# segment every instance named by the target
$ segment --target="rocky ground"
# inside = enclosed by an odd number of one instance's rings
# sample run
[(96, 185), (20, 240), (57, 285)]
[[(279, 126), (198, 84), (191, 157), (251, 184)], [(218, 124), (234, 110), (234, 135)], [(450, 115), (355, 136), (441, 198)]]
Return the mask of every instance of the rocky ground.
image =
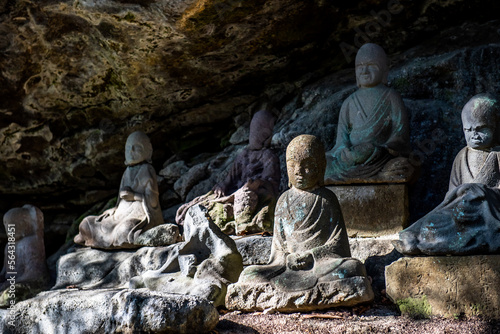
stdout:
[(450, 319), (434, 317), (427, 319), (414, 319), (410, 317), (400, 315), (395, 306), (387, 305), (377, 305), (373, 307), (359, 307), (352, 309), (340, 309), (314, 313), (272, 314), (265, 314), (261, 312), (247, 313), (231, 312), (227, 313), (221, 312), (220, 320), (216, 328), (210, 333), (225, 334), (252, 334), (256, 333), (269, 334), (284, 333), (291, 334), (354, 333), (358, 334), (369, 333), (439, 334), (450, 333), (489, 334), (500, 333), (500, 322), (489, 321), (478, 317)]

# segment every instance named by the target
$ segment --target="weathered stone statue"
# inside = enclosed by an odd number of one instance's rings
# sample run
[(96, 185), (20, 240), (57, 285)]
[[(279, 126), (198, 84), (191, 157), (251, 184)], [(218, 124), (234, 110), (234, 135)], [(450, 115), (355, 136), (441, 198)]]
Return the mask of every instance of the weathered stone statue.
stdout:
[(226, 178), (222, 183), (215, 186), (212, 191), (180, 207), (176, 215), (176, 222), (182, 225), (187, 209), (196, 204), (200, 204), (206, 207), (215, 223), (227, 234), (241, 234), (265, 231), (272, 232), (273, 211), (279, 191), (280, 174), (279, 159), (269, 147), (274, 125), (274, 116), (266, 110), (261, 110), (253, 116), (250, 126), (249, 144), (236, 158)]
[(395, 242), (395, 246), (400, 253), (411, 255), (417, 254), (444, 255), (486, 254), (500, 252), (500, 180), (499, 121), (500, 109), (498, 99), (485, 93), (473, 97), (464, 107), (462, 111), (462, 124), (467, 146), (460, 151), (454, 161), (450, 177), (449, 190), (445, 197), (444, 201), (428, 214), (400, 233), (399, 240)]
[(80, 224), (79, 233), (74, 239), (75, 243), (96, 248), (110, 249), (119, 248), (129, 248), (140, 247), (134, 243), (141, 233), (163, 223), (162, 213), (159, 203), (159, 196), (155, 170), (151, 164), (152, 150), (151, 142), (145, 133), (138, 131), (129, 135), (125, 146), (126, 168), (121, 181), (119, 196), (115, 207), (106, 211), (102, 215), (86, 217)]
[(343, 305), (349, 305), (372, 300), (373, 294), (363, 264), (357, 260), (350, 257), (350, 248), (341, 210), (335, 194), (322, 186), (326, 162), (323, 145), (316, 137), (309, 135), (301, 135), (292, 140), (287, 148), (286, 157), (290, 189), (281, 195), (276, 205), (274, 232), (269, 264), (246, 267), (237, 284), (230, 285), (225, 305), (231, 309), (251, 310), (276, 309), (280, 311), (311, 310)]
[(236, 247), (235, 243), (230, 237), (226, 235), (208, 218), (206, 209), (199, 205), (195, 205), (188, 210), (184, 224), (184, 241), (165, 248), (166, 259), (159, 269), (147, 271), (141, 275), (133, 278), (130, 282), (130, 288), (139, 288), (144, 287), (154, 290), (181, 294), (202, 296), (213, 302), (217, 306), (224, 305), (227, 284), (237, 281), (243, 267), (242, 258)]
[(363, 182), (383, 182), (409, 179), (414, 170), (406, 158), (410, 152), (409, 127), (409, 120), (400, 94), (386, 86), (389, 68), (389, 62), (383, 49), (375, 44), (369, 43), (360, 47), (355, 60), (357, 85), (359, 89), (347, 98), (342, 105), (340, 112), (335, 146), (327, 154), (327, 162), (326, 177), (327, 183), (335, 183), (340, 181)]
[(49, 283), (49, 272), (46, 264), (44, 240), (44, 219), (43, 214), (40, 209), (31, 205), (25, 205), (21, 208), (14, 208), (8, 211), (4, 216), (3, 220), (8, 239), (8, 243), (5, 248), (3, 269), (0, 273), (0, 291), (6, 291), (0, 295), (0, 304), (7, 307), (6, 299), (9, 299), (9, 289), (11, 285), (17, 285), (12, 297), (18, 301), (33, 296), (44, 288)]

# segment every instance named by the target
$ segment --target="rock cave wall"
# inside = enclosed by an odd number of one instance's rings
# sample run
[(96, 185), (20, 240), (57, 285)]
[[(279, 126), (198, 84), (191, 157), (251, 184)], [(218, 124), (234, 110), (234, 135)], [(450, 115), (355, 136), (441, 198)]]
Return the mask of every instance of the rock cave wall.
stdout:
[[(90, 207), (115, 197), (123, 170), (125, 138), (134, 130), (144, 130), (152, 139), (154, 150), (153, 163), (159, 174), (163, 210), (168, 221), (178, 205), (207, 191), (222, 178), (227, 167), (245, 144), (251, 115), (266, 104), (277, 116), (273, 145), (284, 163), (285, 146), (296, 134), (307, 133), (319, 136), (329, 150), (333, 146), (339, 109), (342, 102), (355, 88), (353, 60), (357, 47), (368, 41), (382, 45), (392, 60), (389, 84), (401, 93), (411, 116), (411, 135), (414, 162), (421, 167), (420, 179), (410, 190), (411, 221), (418, 219), (441, 201), (447, 189), (448, 178), (454, 156), (465, 144), (461, 128), (460, 112), (466, 101), (475, 94), (485, 92), (498, 93), (500, 85), (500, 36), (499, 3), (491, 0), (387, 0), (335, 1), (313, 0), (115, 0), (33, 1), (0, 0), (0, 213), (27, 203), (39, 206), (45, 213), (47, 244), (61, 245), (71, 224)], [(287, 182), (284, 175), (281, 189), (285, 190)]]

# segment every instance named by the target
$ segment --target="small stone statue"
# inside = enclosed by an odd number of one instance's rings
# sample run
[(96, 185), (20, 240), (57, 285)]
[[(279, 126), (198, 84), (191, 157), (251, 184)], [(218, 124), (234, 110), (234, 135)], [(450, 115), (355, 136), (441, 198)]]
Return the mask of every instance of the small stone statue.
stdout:
[(273, 211), (279, 191), (280, 173), (279, 160), (275, 153), (269, 148), (274, 124), (274, 116), (266, 110), (261, 110), (253, 116), (250, 126), (249, 144), (236, 158), (226, 178), (222, 183), (215, 186), (212, 191), (205, 195), (199, 197), (179, 208), (176, 215), (176, 222), (181, 225), (188, 209), (196, 203), (206, 207), (215, 223), (227, 234), (241, 234), (267, 231), (272, 232)]
[[(49, 272), (46, 264), (44, 240), (44, 219), (43, 214), (40, 209), (31, 205), (25, 205), (21, 208), (14, 208), (8, 211), (4, 216), (3, 220), (9, 243), (6, 245), (4, 255), (4, 265), (0, 275), (0, 291), (7, 289), (7, 292), (11, 284), (16, 284), (17, 293), (15, 295), (17, 301), (30, 297), (42, 290), (49, 283)], [(0, 303), (4, 304), (3, 294)], [(19, 284), (25, 284), (25, 286), (19, 286)]]
[(399, 241), (394, 242), (396, 249), (403, 254), (414, 255), (422, 254), (433, 255), (454, 255), (498, 253), (500, 249), (500, 180), (499, 121), (500, 109), (498, 99), (488, 94), (480, 94), (473, 97), (464, 107), (462, 111), (463, 130), (467, 144), (457, 155), (453, 164), (448, 191), (443, 202), (432, 211), (399, 234)]
[(323, 186), (323, 180), (326, 163), (323, 145), (316, 137), (309, 135), (301, 135), (291, 141), (286, 152), (286, 158), (290, 189), (281, 195), (276, 206), (273, 240), (269, 265), (256, 265), (248, 267), (242, 272), (238, 283), (231, 285), (226, 302), (231, 309), (254, 310), (270, 308), (284, 311), (317, 309), (342, 305), (351, 305), (373, 299), (373, 293), (366, 277), (366, 271), (362, 263), (351, 257), (350, 248), (341, 210), (335, 194)]
[(364, 45), (359, 49), (355, 61), (356, 80), (359, 89), (347, 98), (342, 105), (340, 112), (335, 146), (327, 154), (327, 160), (326, 179), (327, 183), (404, 181), (409, 180), (414, 169), (406, 158), (410, 152), (409, 127), (409, 120), (400, 94), (394, 90), (386, 86), (389, 69), (389, 61), (383, 49), (375, 44), (369, 43)]
[(141, 233), (163, 223), (162, 213), (159, 203), (159, 196), (155, 170), (151, 164), (152, 150), (151, 142), (145, 133), (138, 131), (129, 135), (125, 146), (126, 168), (121, 181), (119, 196), (115, 207), (106, 211), (99, 216), (88, 216), (79, 224), (79, 233), (74, 239), (75, 243), (96, 248), (108, 249), (123, 248), (133, 248), (140, 247), (135, 242)]

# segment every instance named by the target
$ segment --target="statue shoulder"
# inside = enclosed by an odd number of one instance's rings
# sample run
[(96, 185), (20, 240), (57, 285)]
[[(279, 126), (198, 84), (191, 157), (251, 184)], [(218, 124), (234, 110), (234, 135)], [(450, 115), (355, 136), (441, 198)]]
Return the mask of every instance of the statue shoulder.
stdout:
[(385, 86), (384, 86), (387, 93), (389, 97), (389, 98), (393, 99), (397, 99), (401, 101), (402, 101), (402, 97), (400, 93), (393, 88)]
[(155, 178), (156, 180), (156, 172), (153, 166), (149, 163), (145, 163), (141, 164), (139, 168), (140, 168), (137, 174), (139, 176), (143, 178)]
[(332, 205), (339, 205), (339, 202), (337, 197), (333, 191), (324, 186), (318, 188), (313, 192), (316, 194), (321, 197), (324, 201)]

